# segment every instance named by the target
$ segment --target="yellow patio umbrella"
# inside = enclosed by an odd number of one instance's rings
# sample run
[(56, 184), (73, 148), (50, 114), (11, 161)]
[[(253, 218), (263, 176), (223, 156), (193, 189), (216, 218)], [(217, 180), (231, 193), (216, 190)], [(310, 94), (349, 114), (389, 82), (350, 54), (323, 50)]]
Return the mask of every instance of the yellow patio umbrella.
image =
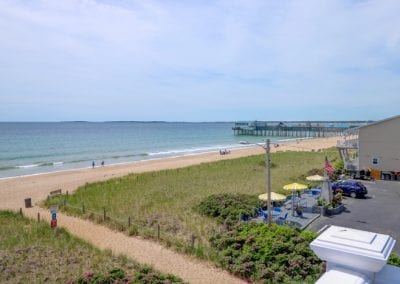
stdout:
[(318, 175), (312, 175), (314, 176), (310, 176), (306, 177), (306, 180), (311, 181), (323, 181), (324, 178), (322, 176)]
[(296, 183), (292, 183), (292, 184), (285, 185), (283, 188), (283, 189), (292, 191), (295, 190), (299, 191), (300, 190), (304, 190), (308, 188), (308, 186), (303, 184)]
[(292, 206), (292, 216), (294, 216), (294, 193), (295, 189), (297, 191), (304, 190), (308, 188), (306, 185), (297, 183), (293, 183), (284, 186), (283, 189), (292, 191), (292, 202), (291, 200)]
[[(273, 192), (271, 192), (271, 201), (282, 201), (286, 200), (286, 196), (284, 195)], [(268, 195), (269, 194), (266, 193), (262, 194), (258, 196), (259, 200), (264, 201), (268, 201)]]

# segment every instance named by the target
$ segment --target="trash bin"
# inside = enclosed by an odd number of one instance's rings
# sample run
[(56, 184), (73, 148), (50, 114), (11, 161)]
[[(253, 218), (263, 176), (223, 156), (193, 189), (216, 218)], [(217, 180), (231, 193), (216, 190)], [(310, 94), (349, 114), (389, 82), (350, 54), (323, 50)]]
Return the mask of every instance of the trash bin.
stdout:
[(381, 178), (381, 171), (374, 169), (372, 169), (371, 172), (371, 176), (376, 180), (382, 179)]
[(392, 174), (391, 176), (391, 172), (383, 172), (382, 170), (381, 175), (382, 173), (382, 179), (385, 180), (391, 180)]
[(27, 198), (23, 201), (25, 201), (25, 208), (28, 208), (32, 207), (31, 198)]

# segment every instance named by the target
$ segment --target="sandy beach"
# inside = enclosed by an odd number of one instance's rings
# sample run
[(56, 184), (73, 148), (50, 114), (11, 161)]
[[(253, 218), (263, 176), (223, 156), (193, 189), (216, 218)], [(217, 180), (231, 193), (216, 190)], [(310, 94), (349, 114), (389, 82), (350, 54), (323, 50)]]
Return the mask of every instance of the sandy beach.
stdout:
[[(82, 169), (51, 173), (5, 179), (0, 179), (0, 209), (8, 209), (17, 210), (24, 205), (24, 198), (31, 198), (34, 204), (46, 198), (50, 191), (60, 189), (64, 192), (68, 191), (72, 192), (80, 186), (86, 183), (110, 179), (110, 178), (123, 176), (132, 173), (136, 173), (183, 167), (208, 162), (241, 157), (265, 153), (261, 147), (256, 146), (247, 148), (232, 150), (230, 154), (226, 155), (221, 155), (217, 152), (171, 158), (167, 158), (158, 160), (150, 160), (109, 166), (92, 169)], [(324, 138), (295, 141), (277, 147), (271, 146), (271, 152), (282, 151), (307, 151), (330, 148), (336, 145), (337, 137)]]

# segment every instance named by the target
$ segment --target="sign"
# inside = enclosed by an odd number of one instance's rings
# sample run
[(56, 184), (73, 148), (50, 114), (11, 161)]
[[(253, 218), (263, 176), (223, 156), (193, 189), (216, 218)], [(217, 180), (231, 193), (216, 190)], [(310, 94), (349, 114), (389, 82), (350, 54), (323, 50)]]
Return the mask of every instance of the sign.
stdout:
[(50, 207), (51, 217), (51, 228), (56, 228), (57, 226), (57, 217), (58, 207), (57, 205), (53, 205)]

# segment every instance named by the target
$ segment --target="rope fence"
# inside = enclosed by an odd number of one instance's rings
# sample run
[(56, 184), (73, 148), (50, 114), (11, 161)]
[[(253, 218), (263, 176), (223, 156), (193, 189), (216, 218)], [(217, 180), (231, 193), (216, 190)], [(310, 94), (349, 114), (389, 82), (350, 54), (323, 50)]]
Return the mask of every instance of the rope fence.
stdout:
[[(56, 203), (50, 196), (48, 199), (48, 203), (52, 205), (57, 205), (61, 208), (68, 208), (73, 213), (97, 221), (95, 222), (104, 223), (110, 225), (112, 228), (127, 232), (130, 235), (141, 235), (148, 238), (159, 240), (163, 240), (171, 243), (174, 242), (183, 242), (177, 246), (184, 246), (193, 250), (199, 248), (200, 244), (196, 235), (192, 233), (188, 237), (187, 235), (182, 239), (177, 239), (177, 235), (162, 229), (162, 226), (158, 223), (154, 226), (139, 224), (134, 222), (132, 216), (126, 216), (126, 218), (118, 218), (110, 215), (108, 211), (104, 207), (100, 212), (89, 208), (83, 203), (79, 207), (67, 203), (68, 196), (68, 192), (63, 196), (59, 195)], [(40, 221), (40, 215), (38, 212), (38, 221)], [(142, 231), (142, 235), (138, 233)]]

